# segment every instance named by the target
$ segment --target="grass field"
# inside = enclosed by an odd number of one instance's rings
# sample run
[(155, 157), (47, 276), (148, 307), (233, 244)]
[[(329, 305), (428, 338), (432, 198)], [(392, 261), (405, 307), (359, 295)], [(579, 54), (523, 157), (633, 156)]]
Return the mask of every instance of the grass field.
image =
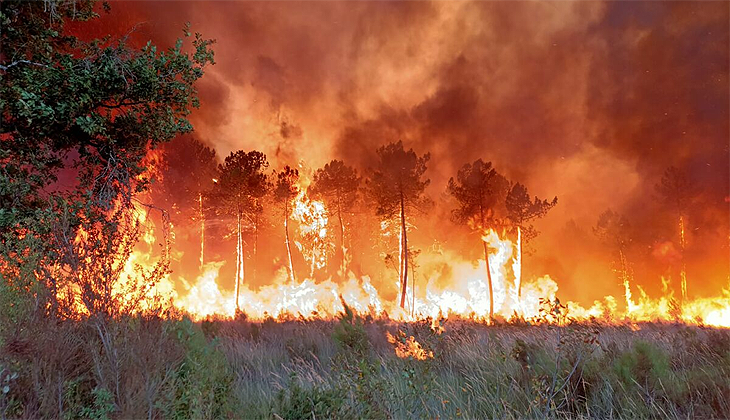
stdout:
[[(490, 326), (466, 320), (447, 320), (440, 335), (429, 321), (410, 323), (343, 315), (340, 320), (322, 321), (301, 320), (250, 322), (245, 319), (195, 322), (185, 319), (133, 318), (113, 321), (35, 322), (13, 333), (2, 346), (0, 413), (7, 418), (375, 418), (540, 418), (547, 417), (612, 418), (730, 418), (730, 331), (673, 324), (569, 324), (564, 326), (503, 324)], [(426, 360), (396, 356), (395, 345), (415, 339), (422, 347)], [(387, 332), (396, 337), (396, 344), (387, 341)]]

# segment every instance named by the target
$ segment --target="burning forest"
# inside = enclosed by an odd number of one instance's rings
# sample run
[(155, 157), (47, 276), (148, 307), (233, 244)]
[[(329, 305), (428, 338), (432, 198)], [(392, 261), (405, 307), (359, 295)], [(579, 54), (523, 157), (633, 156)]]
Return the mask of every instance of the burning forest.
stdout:
[(0, 173), (0, 416), (5, 417), (155, 418), (668, 417), (730, 417), (730, 188), (728, 80), (730, 12), (726, 3), (491, 2), (255, 3), (47, 1), (2, 1)]

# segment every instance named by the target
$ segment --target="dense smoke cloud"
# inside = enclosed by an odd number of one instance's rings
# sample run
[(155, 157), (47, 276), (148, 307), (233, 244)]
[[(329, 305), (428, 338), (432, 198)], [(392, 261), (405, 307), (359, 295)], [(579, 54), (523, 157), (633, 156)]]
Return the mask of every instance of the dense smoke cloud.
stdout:
[[(729, 7), (724, 2), (294, 2), (113, 2), (112, 13), (95, 24), (107, 30), (110, 24), (121, 33), (140, 22), (133, 38), (139, 42), (172, 43), (187, 20), (206, 37), (217, 39), (216, 62), (199, 85), (202, 107), (192, 115), (198, 137), (224, 156), (232, 151), (257, 149), (265, 152), (276, 169), (302, 160), (309, 167), (319, 167), (336, 157), (364, 169), (371, 163), (377, 146), (399, 139), (419, 153), (431, 152), (429, 194), (442, 204), (435, 212), (447, 214), (449, 202), (442, 197), (446, 182), (462, 164), (483, 157), (510, 179), (526, 184), (532, 194), (559, 198), (559, 204), (537, 227), (544, 233), (537, 239), (528, 275), (552, 274), (573, 299), (589, 300), (620, 291), (605, 254), (590, 231), (600, 213), (608, 207), (628, 215), (635, 229), (635, 276), (649, 290), (657, 290), (667, 265), (667, 242), (674, 240), (673, 221), (655, 197), (654, 186), (669, 165), (685, 169), (700, 192), (690, 216), (691, 268), (698, 279), (696, 290), (715, 290), (728, 277), (728, 192), (730, 188), (728, 102)], [(443, 223), (425, 223), (419, 235), (443, 237)]]

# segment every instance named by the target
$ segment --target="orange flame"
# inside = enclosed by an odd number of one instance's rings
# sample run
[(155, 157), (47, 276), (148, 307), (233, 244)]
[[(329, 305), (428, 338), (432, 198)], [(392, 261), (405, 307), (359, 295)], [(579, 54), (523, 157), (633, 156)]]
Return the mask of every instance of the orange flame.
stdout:
[(405, 333), (399, 330), (398, 332), (399, 338), (397, 338), (386, 331), (386, 335), (388, 342), (394, 345), (396, 355), (400, 358), (412, 358), (418, 360), (425, 360), (433, 358), (433, 352), (429, 350), (425, 350), (419, 342), (417, 342), (413, 336), (406, 337)]
[[(312, 273), (326, 264), (328, 214), (324, 203), (308, 199), (302, 187), (296, 199), (292, 217), (299, 225), (301, 236), (308, 238), (308, 243), (298, 245), (312, 266), (309, 276), (300, 281), (292, 281), (283, 266), (270, 284), (255, 290), (242, 284), (240, 294), (243, 311), (252, 319), (275, 317), (333, 318), (343, 310), (341, 298), (357, 312), (383, 316), (386, 312), (391, 319), (408, 321), (412, 320), (455, 316), (487, 322), (490, 302), (484, 260), (470, 261), (448, 249), (436, 254), (423, 256), (420, 270), (427, 280), (425, 285), (421, 284), (410, 308), (403, 310), (395, 302), (381, 300), (381, 293), (368, 276), (357, 278), (351, 272), (344, 281), (314, 281)], [(667, 321), (730, 328), (730, 285), (717, 297), (678, 301), (670, 290), (668, 280), (664, 280), (664, 293), (657, 298), (649, 297), (641, 287), (632, 286), (630, 276), (624, 276), (624, 299), (607, 296), (586, 308), (575, 302), (567, 302), (568, 317), (578, 320), (596, 319), (611, 322), (626, 322)], [(540, 320), (540, 299), (554, 300), (558, 293), (558, 283), (548, 275), (534, 278), (523, 278), (517, 243), (491, 229), (485, 232), (482, 239), (490, 246), (489, 258), (493, 286), (495, 315), (507, 319), (519, 316), (527, 321)], [(213, 315), (233, 317), (235, 313), (233, 292), (220, 287), (219, 274), (224, 261), (204, 263), (197, 278), (189, 279), (174, 273), (166, 277), (149, 292), (172, 299), (173, 304), (198, 319)], [(146, 228), (140, 244), (125, 266), (125, 272), (132, 279), (136, 265), (150, 267), (156, 263), (153, 250), (157, 242), (154, 224), (142, 210), (139, 217)], [(450, 278), (441, 278), (444, 265), (449, 267)], [(397, 281), (385, 282), (386, 286), (397, 288)], [(438, 332), (444, 330), (439, 326), (432, 327)], [(521, 296), (517, 291), (522, 281)]]

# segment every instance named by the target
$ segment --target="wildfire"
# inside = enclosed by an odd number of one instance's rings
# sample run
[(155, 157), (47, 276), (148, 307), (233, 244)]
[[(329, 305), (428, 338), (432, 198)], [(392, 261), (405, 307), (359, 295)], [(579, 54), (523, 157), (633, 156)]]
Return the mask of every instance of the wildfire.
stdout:
[(388, 342), (394, 345), (396, 355), (400, 358), (412, 358), (418, 360), (425, 360), (433, 358), (433, 351), (425, 350), (422, 346), (413, 336), (406, 336), (405, 333), (399, 330), (397, 338), (388, 332), (386, 332), (386, 335)]
[(299, 187), (299, 193), (294, 202), (292, 214), (293, 219), (299, 223), (299, 232), (304, 241), (295, 241), (296, 245), (310, 264), (310, 276), (312, 276), (315, 269), (320, 269), (326, 265), (327, 244), (326, 240), (327, 234), (328, 218), (325, 206), (321, 201), (311, 200), (306, 196), (305, 188)]
[[(426, 274), (427, 281), (414, 297), (411, 288), (407, 291), (413, 300), (404, 310), (394, 301), (381, 299), (381, 292), (367, 275), (359, 278), (350, 273), (342, 280), (315, 281), (312, 273), (326, 264), (328, 216), (324, 203), (308, 199), (304, 192), (300, 192), (293, 204), (292, 218), (297, 222), (303, 242), (296, 243), (311, 266), (308, 278), (292, 280), (283, 265), (270, 285), (255, 289), (243, 283), (239, 290), (241, 309), (252, 319), (299, 317), (331, 319), (343, 310), (342, 299), (356, 311), (403, 321), (456, 316), (489, 323), (489, 291), (484, 260), (468, 261), (450, 251), (445, 251), (427, 261), (420, 270)], [(720, 297), (680, 301), (675, 299), (665, 279), (663, 296), (652, 298), (640, 287), (632, 284), (629, 275), (624, 280), (624, 295), (620, 300), (610, 295), (586, 308), (574, 302), (567, 302), (568, 317), (577, 320), (595, 319), (616, 322), (670, 321), (730, 328), (730, 284)], [(523, 278), (518, 243), (506, 235), (490, 229), (482, 236), (489, 249), (489, 263), (493, 286), (494, 315), (503, 319), (519, 317), (527, 321), (540, 321), (540, 299), (554, 300), (558, 292), (558, 283), (548, 275), (531, 279)], [(221, 287), (220, 272), (224, 262), (205, 262), (197, 277), (190, 280), (176, 273), (169, 274), (147, 292), (147, 296), (161, 296), (172, 301), (173, 305), (199, 319), (214, 315), (230, 317), (235, 315), (235, 292)], [(139, 220), (145, 227), (140, 242), (125, 265), (125, 277), (133, 280), (139, 267), (149, 269), (159, 260), (155, 253), (160, 241), (155, 235), (156, 227), (145, 211), (139, 211)], [(424, 358), (429, 354), (411, 337), (398, 345), (398, 351), (405, 355)], [(439, 268), (446, 264), (450, 267), (450, 278), (443, 280)], [(444, 329), (439, 323), (431, 326), (438, 334)]]

